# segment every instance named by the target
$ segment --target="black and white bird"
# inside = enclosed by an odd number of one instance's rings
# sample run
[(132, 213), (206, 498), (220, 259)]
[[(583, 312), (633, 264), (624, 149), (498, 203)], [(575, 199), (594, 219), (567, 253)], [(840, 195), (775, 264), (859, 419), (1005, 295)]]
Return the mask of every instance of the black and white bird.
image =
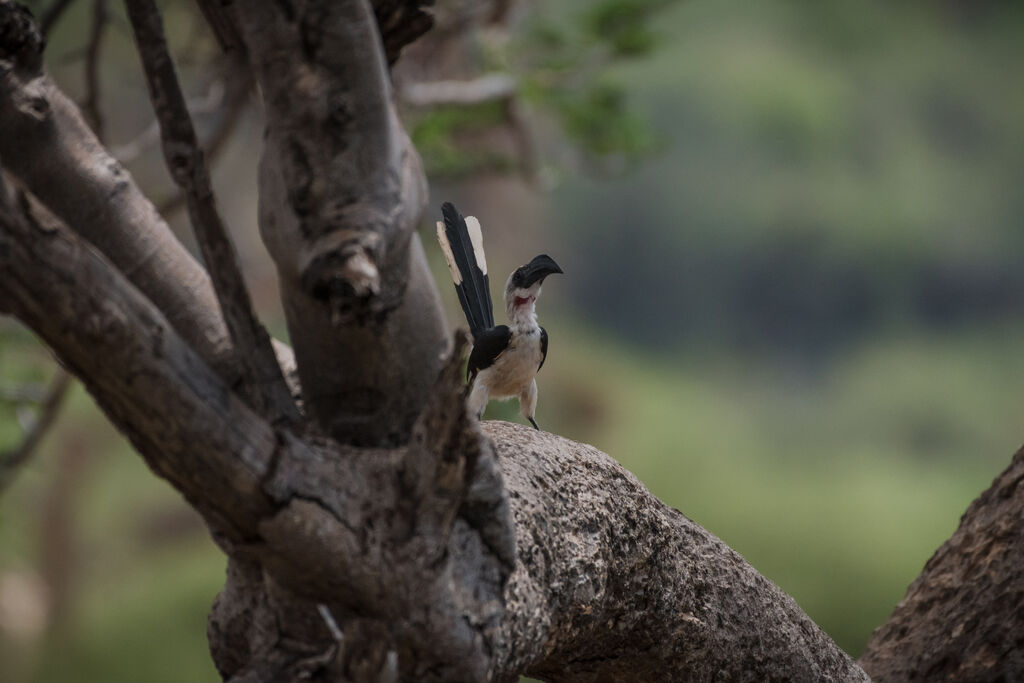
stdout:
[(545, 361), (548, 345), (548, 334), (537, 322), (535, 305), (545, 278), (550, 275), (564, 272), (550, 256), (540, 255), (513, 271), (506, 282), (504, 298), (510, 325), (495, 325), (480, 222), (472, 216), (463, 217), (450, 202), (442, 205), (443, 222), (437, 222), (437, 235), (474, 340), (467, 367), (468, 380), (474, 384), (467, 403), (470, 412), (480, 418), (490, 399), (519, 398), (521, 414), (538, 430), (535, 414), (538, 392), (535, 377)]

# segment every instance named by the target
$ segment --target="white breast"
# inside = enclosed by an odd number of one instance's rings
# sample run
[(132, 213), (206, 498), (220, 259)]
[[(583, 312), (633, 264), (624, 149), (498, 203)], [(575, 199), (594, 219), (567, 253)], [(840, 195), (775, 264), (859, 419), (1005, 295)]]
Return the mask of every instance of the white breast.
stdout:
[(534, 328), (520, 331), (514, 328), (510, 345), (497, 359), (494, 364), (480, 373), (479, 380), (487, 386), (492, 398), (507, 398), (520, 395), (527, 389), (535, 376), (541, 361), (541, 344), (539, 328)]

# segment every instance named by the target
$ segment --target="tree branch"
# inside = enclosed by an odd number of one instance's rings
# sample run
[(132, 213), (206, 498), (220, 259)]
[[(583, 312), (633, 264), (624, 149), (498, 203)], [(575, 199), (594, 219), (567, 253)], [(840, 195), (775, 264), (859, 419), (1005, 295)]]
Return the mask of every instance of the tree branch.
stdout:
[[(143, 199), (107, 210), (135, 189), (41, 72), (41, 42), (9, 0), (0, 1), (0, 155), (70, 220), (95, 223), (90, 240), (128, 264), (119, 268), (21, 193), (19, 203), (0, 202), (0, 302), (48, 342), (157, 473), (171, 481), (199, 510), (229, 555), (228, 580), (210, 619), (211, 650), (222, 677), (238, 681), (514, 680), (521, 671), (556, 680), (867, 680), (864, 674), (788, 598), (712, 535), (659, 502), (613, 460), (589, 447), (504, 422), (484, 425), (493, 445), (465, 410), (461, 365), (464, 342), (448, 358), (438, 298), (413, 232), (426, 193), (417, 159), (394, 116), (379, 30), (396, 35), (383, 6), (419, 11), (420, 2), (378, 2), (376, 19), (365, 0), (288, 2), (203, 0), (227, 15), (257, 70), (267, 111), (267, 144), (261, 164), (261, 230), (278, 266), (310, 411), (335, 439), (276, 429), (239, 400), (189, 344), (210, 353), (212, 337), (229, 349), (221, 319), (186, 341), (188, 318), (209, 316), (216, 303), (208, 280), (177, 316), (160, 301), (182, 295), (169, 270), (153, 273), (136, 288), (126, 280), (163, 252), (140, 252), (128, 259), (106, 231), (140, 243), (129, 216), (160, 239), (164, 228)], [(340, 645), (321, 615), (323, 605), (344, 636)], [(114, 163), (113, 181), (92, 167)]]
[(128, 0), (127, 6), (155, 111), (161, 126), (164, 154), (172, 177), (185, 194), (193, 227), (214, 285), (215, 292), (233, 344), (236, 362), (244, 368), (242, 384), (243, 392), (253, 407), (274, 422), (285, 420), (297, 425), (299, 415), (286, 385), (266, 332), (255, 316), (234, 249), (216, 207), (208, 173), (168, 49), (159, 12), (152, 0)]
[(293, 654), (325, 653), (323, 623), (315, 606), (326, 604), (345, 632), (346, 650), (333, 665), (357, 672), (366, 653), (377, 646), (398, 654), (405, 676), (421, 680), (479, 680), (486, 675), (501, 609), (501, 591), (514, 559), (507, 500), (493, 453), (464, 411), (465, 389), (461, 376), (463, 344), (435, 378), (434, 400), (418, 421), (407, 448), (354, 451), (320, 438), (308, 444), (286, 430), (275, 430), (238, 400), (171, 328), (165, 319), (109, 262), (23, 193), (17, 205), (0, 204), (0, 301), (46, 341), (85, 385), (104, 411), (158, 474), (170, 481), (201, 512), (217, 538), (234, 557), (255, 559), (263, 571), (263, 590), (272, 596), (266, 607), (280, 637), (260, 646), (260, 625), (236, 620), (224, 630), (256, 639), (248, 662), (294, 662)]
[(18, 318), (39, 335), (81, 380), (116, 426), (126, 434), (153, 470), (173, 483), (218, 531), (237, 539), (252, 538), (258, 520), (273, 511), (260, 483), (279, 447), (273, 430), (239, 401), (167, 322), (163, 315), (99, 254), (23, 193), (17, 205), (0, 205), (0, 296)]
[(187, 342), (232, 384), (239, 373), (231, 361), (231, 343), (208, 275), (180, 243), (122, 165), (103, 148), (74, 105), (42, 70), (42, 51), (45, 42), (27, 11), (11, 0), (0, 0), (0, 130), (0, 155), (4, 164), (34, 195), (108, 257), (158, 307)]
[(104, 33), (108, 17), (107, 0), (93, 0), (93, 9), (92, 22), (86, 55), (85, 66), (86, 97), (83, 103), (84, 113), (88, 122), (99, 140), (104, 140), (104, 121), (100, 107), (101, 92), (99, 68), (100, 64), (100, 56)]
[(472, 80), (448, 80), (410, 83), (402, 91), (403, 101), (411, 106), (422, 107), (451, 106), (472, 106), (494, 101), (508, 100), (516, 95), (517, 89), (516, 80), (506, 74), (489, 74)]
[(15, 448), (5, 453), (0, 453), (0, 494), (11, 485), (20, 469), (32, 456), (40, 443), (54, 423), (72, 382), (69, 374), (59, 367), (38, 407), (38, 412), (21, 441)]
[(955, 534), (934, 553), (885, 624), (874, 631), (860, 662), (876, 682), (917, 680), (978, 681), (1015, 680), (1024, 670), (1024, 623), (1020, 617), (1024, 593), (1024, 526), (1024, 447), (1015, 454), (1009, 467), (968, 507)]
[(403, 47), (414, 41), (433, 27), (433, 14), (423, 8), (434, 5), (434, 0), (373, 0), (372, 4), (387, 60), (389, 64), (395, 64)]
[[(218, 158), (225, 149), (245, 111), (252, 88), (252, 80), (247, 64), (240, 64), (238, 60), (232, 59), (232, 65), (224, 79), (227, 91), (223, 97), (224, 101), (219, 108), (218, 115), (206, 140), (203, 145), (203, 151), (212, 169)], [(186, 204), (184, 192), (179, 191), (157, 203), (158, 210), (163, 216), (167, 216)], [(190, 111), (194, 110), (190, 105)]]
[(260, 232), (278, 268), (288, 326), (297, 357), (306, 409), (324, 431), (348, 443), (382, 445), (403, 443), (430, 394), (447, 341), (439, 297), (413, 229), (420, 217), (426, 193), (419, 159), (397, 121), (375, 19), (366, 0), (336, 3), (325, 0), (297, 5), (262, 0), (234, 6), (235, 20), (258, 79), (265, 104), (267, 127), (260, 169)]
[(505, 593), (506, 610), (497, 658), (499, 671), (511, 681), (518, 672), (544, 680), (643, 682), (677, 680), (718, 680), (867, 681), (865, 674), (780, 589), (763, 577), (719, 539), (651, 495), (636, 478), (608, 456), (591, 447), (512, 423), (485, 422), (485, 431), (496, 445), (516, 523), (518, 564)]

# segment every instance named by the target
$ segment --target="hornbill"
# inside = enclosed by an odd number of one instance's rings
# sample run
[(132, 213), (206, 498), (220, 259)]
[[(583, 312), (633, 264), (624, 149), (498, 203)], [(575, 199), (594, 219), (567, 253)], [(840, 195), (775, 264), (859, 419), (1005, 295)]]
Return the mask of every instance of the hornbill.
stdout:
[(535, 376), (543, 365), (547, 354), (548, 334), (537, 324), (535, 305), (545, 278), (549, 275), (563, 272), (551, 257), (543, 254), (514, 270), (507, 280), (504, 297), (510, 325), (495, 325), (480, 223), (474, 216), (463, 217), (449, 201), (442, 205), (443, 222), (437, 222), (437, 237), (446, 260), (473, 339), (473, 347), (468, 360), (467, 376), (473, 387), (468, 400), (468, 410), (480, 418), (490, 398), (504, 399), (518, 397), (521, 412), (536, 429), (540, 429), (534, 417), (538, 393)]

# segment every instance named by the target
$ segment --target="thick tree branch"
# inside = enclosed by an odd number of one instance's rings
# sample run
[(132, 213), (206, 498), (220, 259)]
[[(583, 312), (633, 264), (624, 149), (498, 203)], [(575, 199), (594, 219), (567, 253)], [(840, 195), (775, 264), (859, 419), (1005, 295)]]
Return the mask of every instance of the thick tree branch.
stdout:
[(402, 130), (394, 110), (384, 58), (372, 11), (365, 0), (341, 3), (322, 0), (298, 5), (261, 0), (235, 6), (235, 20), (260, 84), (266, 108), (267, 129), (260, 169), (260, 225), (263, 238), (278, 268), (289, 329), (298, 361), (307, 411), (327, 433), (354, 444), (398, 444), (407, 439), (414, 421), (429, 397), (447, 341), (437, 292), (413, 229), (419, 220), (426, 194), (418, 157)]
[(185, 194), (193, 227), (213, 282), (215, 291), (233, 344), (235, 358), (243, 370), (242, 390), (252, 406), (272, 421), (285, 420), (297, 425), (299, 415), (286, 385), (267, 333), (255, 316), (234, 249), (216, 207), (209, 175), (167, 46), (160, 15), (153, 0), (128, 0), (127, 6), (157, 117), (161, 125), (164, 154), (172, 177)]
[(196, 355), (156, 309), (104, 258), (23, 194), (17, 206), (0, 206), (0, 294), (15, 315), (39, 335), (82, 381), (114, 423), (123, 430), (157, 473), (171, 481), (221, 532), (242, 539), (253, 536), (258, 518), (270, 514), (269, 500), (261, 491), (260, 482), (279, 446), (273, 430), (242, 404)]
[(0, 131), (0, 153), (4, 166), (20, 179), (47, 206), (105, 254), (129, 279), (161, 309), (173, 326), (204, 359), (226, 375), (238, 375), (230, 363), (230, 342), (208, 275), (177, 240), (121, 164), (102, 147), (76, 107), (42, 71), (43, 39), (27, 11), (11, 0), (0, 0)]
[(690, 680), (779, 681), (867, 681), (865, 674), (780, 589), (763, 577), (719, 539), (651, 495), (636, 478), (608, 456), (591, 447), (512, 423), (486, 422), (485, 429), (497, 448), (516, 524), (518, 564), (506, 591), (506, 609), (498, 655), (498, 669), (512, 681), (517, 672), (550, 681), (601, 681), (642, 682)]
[(1024, 604), (1024, 475), (1024, 447), (1016, 453), (1009, 467), (968, 507), (955, 534), (934, 553), (885, 624), (875, 631), (860, 662), (876, 681), (1016, 681), (1024, 670), (1024, 622), (1021, 611)]
[(353, 668), (376, 643), (397, 654), (405, 679), (446, 681), (479, 680), (487, 674), (501, 612), (501, 591), (514, 557), (507, 501), (493, 454), (464, 409), (465, 390), (461, 377), (462, 345), (435, 382), (435, 399), (419, 419), (407, 448), (355, 451), (321, 440), (307, 444), (287, 431), (276, 430), (241, 403), (176, 334), (160, 313), (104, 258), (24, 194), (17, 205), (0, 205), (0, 300), (54, 349), (158, 474), (170, 480), (204, 516), (219, 539), (236, 557), (258, 561), (278, 637), (263, 644), (258, 626), (236, 620), (224, 630), (251, 643), (249, 663), (295, 660), (281, 638), (323, 654), (324, 624), (315, 605), (326, 604), (345, 632), (347, 653), (331, 665)]

